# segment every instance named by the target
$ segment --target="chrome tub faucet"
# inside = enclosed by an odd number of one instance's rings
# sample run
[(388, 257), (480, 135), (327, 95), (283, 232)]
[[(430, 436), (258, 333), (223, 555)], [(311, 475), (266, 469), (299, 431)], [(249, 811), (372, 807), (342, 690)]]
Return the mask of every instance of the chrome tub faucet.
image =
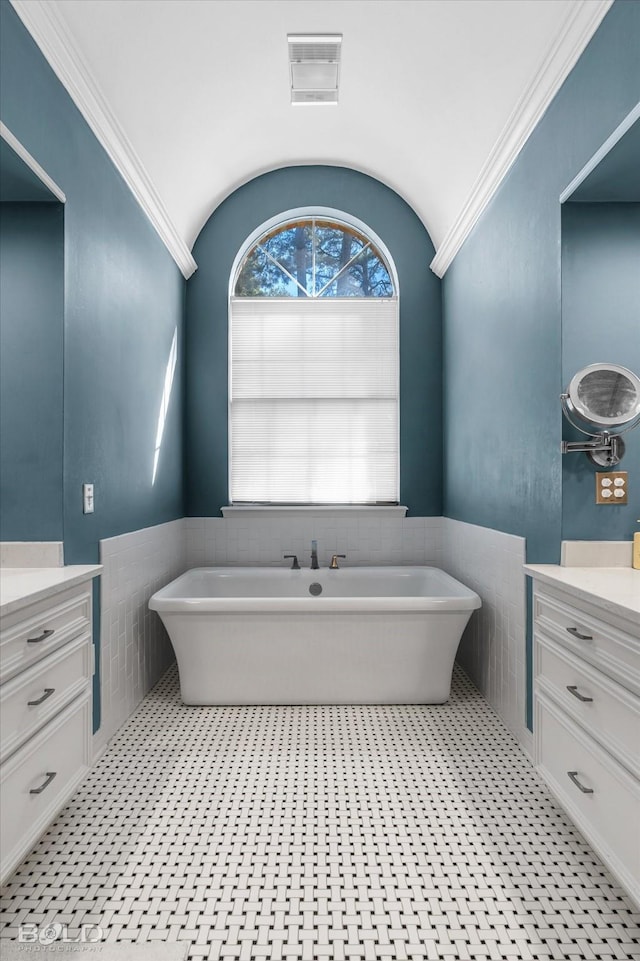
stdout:
[(311, 542), (311, 570), (318, 570), (319, 568), (317, 550), (317, 540), (313, 539)]

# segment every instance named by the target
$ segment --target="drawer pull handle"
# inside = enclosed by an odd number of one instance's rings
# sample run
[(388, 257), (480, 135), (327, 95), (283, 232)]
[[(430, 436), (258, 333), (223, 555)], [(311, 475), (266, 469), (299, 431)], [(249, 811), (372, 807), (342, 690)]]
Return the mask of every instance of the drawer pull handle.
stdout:
[(54, 629), (45, 629), (42, 634), (37, 637), (27, 638), (27, 643), (39, 643), (45, 640), (54, 634)]
[(31, 789), (29, 793), (35, 795), (42, 793), (44, 791), (57, 775), (57, 772), (47, 772), (46, 777), (44, 782), (39, 788)]
[(567, 627), (566, 630), (568, 632), (573, 636), (581, 640), (593, 640), (593, 636), (580, 633), (578, 629), (574, 627)]
[(27, 704), (29, 706), (37, 706), (41, 704), (49, 698), (55, 691), (52, 687), (51, 689), (45, 688), (43, 695), (39, 698), (35, 700), (28, 701)]
[(594, 702), (592, 697), (585, 696), (579, 693), (576, 685), (570, 685), (572, 686), (567, 686), (567, 690), (575, 697), (582, 702)]
[(579, 782), (578, 777), (578, 771), (568, 771), (567, 774), (570, 779), (578, 788), (581, 792), (586, 794), (590, 794), (594, 793), (594, 789), (586, 787)]

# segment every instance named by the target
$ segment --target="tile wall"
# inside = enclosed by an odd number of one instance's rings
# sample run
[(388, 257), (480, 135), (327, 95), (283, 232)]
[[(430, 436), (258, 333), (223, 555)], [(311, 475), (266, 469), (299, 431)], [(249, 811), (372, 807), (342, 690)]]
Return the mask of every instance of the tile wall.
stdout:
[(156, 614), (148, 610), (148, 601), (152, 594), (186, 569), (184, 521), (180, 519), (171, 522), (100, 541), (100, 562), (104, 567), (101, 579), (101, 639), (100, 662), (101, 684), (101, 726), (94, 738), (94, 751), (100, 750), (127, 719), (144, 696), (159, 679), (175, 658), (163, 625)]
[(525, 578), (522, 567), (525, 562), (525, 539), (520, 537), (442, 517), (443, 568), (478, 593), (483, 601), (482, 609), (474, 613), (461, 642), (457, 659), (474, 683), (531, 757), (533, 753), (532, 736), (526, 727), (526, 607)]
[(528, 752), (532, 738), (525, 725), (525, 586), (522, 565), (526, 559), (524, 539), (441, 517), (385, 517), (325, 512), (290, 518), (208, 518), (187, 518), (100, 542), (103, 568), (101, 592), (102, 636), (101, 645), (102, 725), (96, 736), (96, 746), (101, 747), (116, 732), (172, 660), (171, 647), (159, 618), (147, 610), (147, 602), (152, 593), (187, 569), (200, 566), (227, 565), (283, 565), (283, 554), (297, 554), (303, 566), (308, 566), (311, 538), (317, 539), (320, 566), (328, 564), (331, 553), (346, 553), (345, 565), (428, 564), (445, 569), (479, 593), (483, 600), (483, 610), (474, 614), (461, 643), (458, 658), (468, 675)]
[(439, 566), (442, 554), (442, 519), (438, 517), (373, 517), (368, 512), (363, 515), (324, 512), (289, 518), (250, 518), (246, 517), (212, 518), (186, 518), (187, 556), (188, 567), (215, 565), (255, 565), (282, 566), (284, 554), (296, 554), (302, 566), (309, 566), (311, 539), (317, 539), (320, 566), (327, 566), (333, 553), (346, 554), (345, 565), (428, 564)]

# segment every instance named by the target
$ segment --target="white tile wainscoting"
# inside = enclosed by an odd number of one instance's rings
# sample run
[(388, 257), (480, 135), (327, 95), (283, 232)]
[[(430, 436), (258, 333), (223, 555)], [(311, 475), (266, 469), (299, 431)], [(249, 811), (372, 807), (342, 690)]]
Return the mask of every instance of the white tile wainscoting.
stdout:
[(441, 567), (441, 517), (372, 517), (370, 512), (345, 516), (344, 512), (323, 511), (298, 517), (256, 518), (185, 518), (100, 541), (100, 557), (104, 570), (101, 581), (101, 725), (94, 738), (94, 752), (98, 753), (126, 720), (173, 660), (172, 648), (159, 617), (147, 609), (148, 600), (155, 591), (191, 567), (221, 565), (283, 565), (283, 553), (298, 553), (301, 564), (308, 567), (311, 538), (317, 539), (321, 564), (328, 562), (331, 553), (346, 553), (350, 564), (430, 564)]
[(281, 516), (248, 518), (244, 516), (185, 518), (102, 541), (101, 634), (102, 724), (95, 737), (95, 747), (100, 750), (125, 721), (172, 660), (171, 647), (158, 617), (146, 609), (151, 594), (187, 569), (200, 566), (231, 565), (282, 565), (284, 553), (296, 553), (302, 565), (308, 567), (311, 538), (317, 539), (320, 563), (326, 565), (332, 553), (346, 553), (345, 565), (428, 564), (442, 568), (477, 591), (483, 599), (483, 610), (474, 614), (460, 648), (459, 659), (465, 670), (525, 749), (531, 752), (531, 737), (525, 726), (525, 650), (524, 539), (442, 517), (408, 517), (325, 510), (292, 517)]
[(426, 564), (442, 567), (442, 517), (389, 517), (386, 513), (377, 519), (370, 510), (363, 513), (325, 510), (286, 517), (280, 514), (272, 518), (262, 515), (256, 519), (245, 516), (222, 518), (186, 518), (187, 556), (188, 567), (223, 565), (283, 565), (283, 554), (297, 554), (301, 565), (308, 566), (312, 538), (317, 540), (320, 565), (327, 566), (333, 553), (347, 554), (345, 565)]
[(132, 713), (145, 695), (157, 682), (174, 659), (173, 650), (160, 619), (147, 608), (151, 594), (186, 570), (186, 544), (184, 518), (100, 541), (100, 561), (103, 566), (100, 595), (101, 624), (100, 637), (101, 725), (94, 738), (94, 752), (100, 751)]
[(524, 566), (525, 560), (525, 538), (442, 517), (443, 565), (445, 570), (477, 592), (482, 599), (483, 608), (473, 614), (461, 641), (457, 659), (470, 678), (528, 754), (533, 757), (532, 735), (526, 727), (526, 603)]

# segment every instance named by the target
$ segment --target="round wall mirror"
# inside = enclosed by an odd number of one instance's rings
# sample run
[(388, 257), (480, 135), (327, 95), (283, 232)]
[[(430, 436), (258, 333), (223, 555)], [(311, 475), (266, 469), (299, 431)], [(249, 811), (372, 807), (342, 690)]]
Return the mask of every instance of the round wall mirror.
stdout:
[(566, 399), (567, 405), (572, 414), (577, 415), (588, 425), (602, 431), (615, 432), (632, 424), (640, 415), (640, 379), (631, 371), (621, 366), (613, 364), (593, 364), (582, 369), (573, 377), (567, 389)]

